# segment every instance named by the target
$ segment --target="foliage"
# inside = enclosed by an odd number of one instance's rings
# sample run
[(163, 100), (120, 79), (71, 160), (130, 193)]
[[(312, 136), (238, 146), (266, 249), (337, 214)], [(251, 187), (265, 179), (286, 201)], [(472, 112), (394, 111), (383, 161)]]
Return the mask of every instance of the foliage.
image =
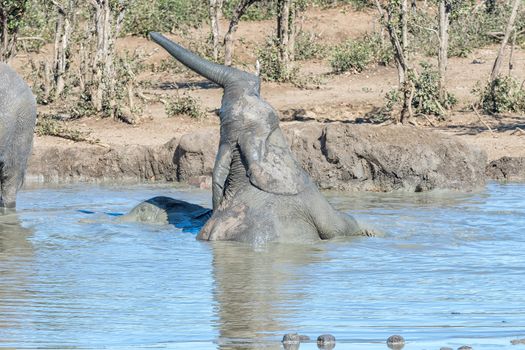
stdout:
[[(480, 5), (475, 2), (469, 0), (467, 1), (452, 1), (451, 21), (449, 31), (449, 44), (448, 57), (465, 57), (475, 49), (488, 45), (497, 41), (496, 37), (490, 35), (490, 33), (503, 32), (508, 19), (510, 9), (508, 5), (496, 1), (493, 9), (490, 12), (486, 6), (487, 2), (483, 5)], [(436, 56), (439, 45), (439, 40), (437, 35), (438, 29), (438, 24), (436, 18), (436, 14), (432, 12), (417, 10), (416, 15), (409, 16), (409, 31), (413, 39), (410, 41), (415, 44), (411, 49), (415, 52), (422, 52), (428, 56)], [(518, 16), (516, 27), (518, 31), (525, 29), (525, 16)]]
[(446, 97), (442, 100), (439, 93), (439, 74), (429, 63), (421, 63), (422, 71), (419, 76), (413, 79), (415, 89), (413, 98), (412, 105), (417, 113), (421, 113), (427, 115), (433, 115), (440, 116), (444, 114), (444, 109), (447, 109), (457, 103), (456, 97), (446, 92)]
[(314, 5), (320, 6), (325, 8), (328, 7), (333, 7), (343, 5), (351, 5), (356, 9), (360, 10), (369, 7), (373, 6), (373, 1), (371, 0), (310, 0), (310, 3)]
[(386, 64), (391, 61), (393, 57), (391, 49), (381, 41), (380, 35), (365, 35), (364, 37), (356, 40), (351, 39), (336, 47), (333, 52), (330, 59), (330, 63), (334, 72), (339, 73), (348, 71), (361, 72), (371, 64), (373, 63)]
[(146, 0), (135, 0), (130, 7), (123, 28), (122, 34), (127, 34), (147, 36), (150, 31), (168, 32), (190, 26), (196, 27), (208, 19), (208, 10), (207, 1), (168, 0), (158, 0), (154, 1)]
[(505, 76), (503, 77), (499, 77), (483, 86), (479, 83), (473, 92), (479, 96), (480, 100), (480, 104), (484, 112), (489, 114), (493, 114), (505, 112), (525, 112), (525, 90), (523, 89), (523, 85), (510, 76)]
[(190, 95), (186, 93), (181, 96), (177, 96), (176, 100), (168, 101), (165, 105), (165, 109), (168, 117), (173, 117), (179, 115), (186, 115), (194, 119), (201, 119), (206, 115), (202, 110), (198, 100)]
[(319, 37), (314, 33), (300, 31), (297, 35), (295, 42), (295, 60), (307, 60), (317, 58), (322, 58), (326, 57), (327, 53), (327, 47), (319, 42)]
[[(273, 18), (276, 14), (276, 8), (277, 0), (259, 0), (249, 7), (246, 12), (241, 18), (241, 20), (252, 21), (265, 20)], [(226, 19), (231, 19), (234, 10), (238, 4), (239, 4), (240, 0), (224, 0), (223, 9), (223, 13)]]
[(267, 38), (265, 45), (257, 50), (257, 55), (260, 65), (260, 69), (261, 77), (266, 80), (279, 82), (292, 81), (297, 75), (299, 69), (295, 68), (288, 72), (287, 69), (282, 66), (279, 56), (279, 42), (277, 36), (271, 36)]
[(52, 116), (40, 114), (39, 113), (35, 129), (35, 133), (39, 136), (51, 136), (58, 137), (78, 142), (82, 141), (92, 143), (97, 143), (99, 140), (93, 140), (89, 138), (89, 133), (76, 130), (68, 128), (61, 123)]

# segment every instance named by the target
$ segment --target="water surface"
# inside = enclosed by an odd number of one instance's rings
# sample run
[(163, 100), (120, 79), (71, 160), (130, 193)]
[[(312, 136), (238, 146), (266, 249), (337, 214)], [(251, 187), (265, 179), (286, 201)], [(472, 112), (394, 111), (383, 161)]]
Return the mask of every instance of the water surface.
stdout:
[(274, 245), (255, 247), (232, 243), (206, 243), (195, 241), (195, 235), (172, 227), (116, 222), (116, 214), (126, 212), (142, 200), (157, 195), (165, 195), (210, 206), (209, 191), (177, 189), (167, 185), (125, 187), (82, 185), (64, 187), (27, 189), (20, 193), (17, 214), (0, 217), (0, 348), (211, 349), (279, 349), (282, 335), (291, 331), (308, 335), (314, 340), (301, 345), (301, 349), (318, 349), (314, 341), (318, 334), (333, 333), (338, 341), (336, 349), (387, 349), (384, 339), (393, 334), (401, 334), (408, 340), (405, 349), (438, 349), (442, 346), (458, 347), (467, 344), (477, 349), (520, 349), (523, 345), (511, 346), (510, 340), (525, 337), (525, 184), (504, 185), (491, 184), (484, 191), (468, 194), (455, 193), (327, 194), (333, 205), (387, 233), (385, 237), (321, 243), (314, 246)]

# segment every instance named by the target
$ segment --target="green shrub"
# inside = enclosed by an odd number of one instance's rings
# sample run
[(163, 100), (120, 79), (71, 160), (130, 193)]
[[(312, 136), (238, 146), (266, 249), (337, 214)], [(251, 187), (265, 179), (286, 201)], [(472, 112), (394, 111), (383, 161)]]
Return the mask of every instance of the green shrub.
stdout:
[(452, 94), (448, 93), (443, 101), (440, 97), (439, 90), (439, 74), (429, 63), (421, 63), (422, 71), (418, 77), (414, 82), (415, 91), (413, 96), (412, 105), (417, 113), (421, 113), (427, 115), (434, 115), (439, 116), (444, 114), (444, 109), (447, 109), (457, 103), (457, 99)]
[(318, 37), (314, 33), (310, 33), (302, 31), (300, 31), (297, 35), (295, 43), (295, 59), (300, 61), (301, 60), (307, 60), (317, 58), (322, 58), (326, 57), (328, 51), (326, 47), (320, 43)]
[(392, 52), (388, 45), (384, 44), (378, 35), (365, 35), (364, 37), (356, 40), (351, 39), (340, 45), (334, 49), (330, 59), (330, 63), (334, 72), (336, 73), (340, 73), (348, 71), (361, 72), (373, 63), (386, 64), (392, 60)]
[[(475, 49), (500, 41), (488, 34), (492, 32), (500, 32), (504, 31), (510, 12), (509, 6), (500, 2), (495, 2), (494, 8), (489, 12), (487, 6), (479, 6), (476, 2), (470, 1), (464, 1), (452, 0), (452, 6), (451, 21), (449, 29), (449, 42), (448, 57), (465, 57)], [(423, 53), (428, 56), (436, 56), (439, 45), (439, 40), (436, 34), (438, 30), (438, 22), (435, 13), (418, 10), (415, 15), (409, 16), (409, 32), (412, 37), (410, 41), (412, 45), (411, 49), (416, 52)], [(525, 16), (518, 16), (516, 27), (518, 31), (525, 28)]]
[(525, 91), (518, 81), (508, 75), (504, 77), (499, 77), (484, 86), (478, 84), (474, 91), (480, 98), (480, 103), (484, 112), (491, 114), (506, 112), (525, 112)]
[(90, 133), (72, 129), (68, 128), (61, 123), (52, 116), (48, 115), (39, 114), (37, 120), (35, 129), (35, 133), (39, 136), (51, 136), (58, 137), (78, 142), (84, 141), (90, 143), (98, 143), (98, 140), (94, 140), (89, 137)]
[(280, 60), (278, 39), (276, 36), (272, 36), (267, 39), (265, 45), (257, 50), (257, 55), (260, 65), (260, 74), (263, 79), (270, 81), (283, 82), (288, 81), (292, 81), (298, 76), (298, 68), (295, 67), (289, 71), (283, 67)]
[[(276, 16), (276, 8), (277, 0), (260, 0), (250, 6), (240, 20), (254, 21), (271, 19)], [(230, 19), (236, 6), (239, 4), (240, 0), (225, 0), (223, 7), (223, 13), (226, 18)]]
[(181, 96), (177, 96), (175, 100), (167, 102), (165, 106), (165, 110), (168, 117), (173, 117), (179, 115), (186, 115), (194, 119), (199, 119), (204, 118), (205, 114), (202, 110), (200, 105), (197, 99), (186, 93)]
[(134, 0), (126, 15), (122, 34), (127, 34), (147, 36), (150, 31), (168, 32), (190, 26), (195, 28), (208, 19), (208, 6), (207, 1), (169, 0), (158, 0), (154, 1), (148, 0)]

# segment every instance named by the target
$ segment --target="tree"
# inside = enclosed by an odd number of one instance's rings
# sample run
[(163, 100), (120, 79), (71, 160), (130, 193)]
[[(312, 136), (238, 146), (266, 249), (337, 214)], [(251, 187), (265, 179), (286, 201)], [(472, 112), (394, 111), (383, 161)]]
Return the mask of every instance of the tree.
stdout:
[(119, 0), (90, 0), (93, 24), (95, 29), (94, 46), (94, 51), (90, 52), (89, 62), (91, 70), (87, 86), (92, 105), (96, 112), (102, 112), (109, 116), (116, 117), (117, 109), (115, 87), (116, 74), (114, 65), (115, 57), (115, 41), (119, 34), (128, 5), (127, 1)]
[[(383, 25), (386, 27), (390, 41), (394, 50), (394, 57), (398, 73), (399, 88), (403, 96), (403, 106), (399, 118), (396, 118), (396, 122), (406, 123), (409, 119), (413, 117), (412, 106), (412, 102), (414, 91), (414, 82), (416, 73), (411, 67), (409, 62), (408, 49), (408, 4), (407, 0), (388, 0), (384, 9), (379, 0), (375, 0), (377, 8), (381, 17)], [(401, 39), (398, 37), (401, 32)]]
[(522, 0), (514, 0), (511, 12), (504, 36), (497, 56), (493, 66), (490, 78), (491, 83), (498, 78), (500, 71), (504, 53), (510, 37), (514, 29), (514, 25), (518, 12), (519, 7)]
[(261, 0), (240, 0), (239, 4), (235, 8), (233, 12), (232, 17), (230, 21), (229, 28), (224, 38), (225, 54), (224, 65), (231, 66), (233, 58), (234, 44), (234, 39), (233, 35), (237, 29), (240, 19), (245, 13), (251, 5)]
[(222, 15), (222, 10), (223, 0), (209, 0), (209, 12), (211, 29), (212, 33), (213, 49), (213, 57), (216, 62), (219, 56), (220, 36), (220, 31), (219, 22)]
[(448, 33), (450, 22), (450, 17), (452, 8), (450, 0), (439, 0), (439, 43), (438, 60), (439, 82), (439, 97), (440, 101), (444, 101), (447, 99), (446, 82), (446, 75), (448, 60), (448, 53), (449, 33)]
[(16, 49), (17, 37), (22, 24), (23, 24), (23, 19), (26, 12), (29, 0), (0, 0), (0, 61), (7, 61), (16, 55)]
[(291, 64), (294, 60), (295, 52), (296, 24), (297, 8), (296, 0), (278, 0), (277, 5), (277, 34), (279, 49), (279, 58), (281, 69), (285, 78), (287, 78), (292, 70)]
[(63, 92), (66, 85), (65, 78), (70, 62), (70, 44), (71, 36), (74, 30), (77, 6), (78, 6), (78, 0), (51, 0), (57, 12), (54, 40), (53, 70), (54, 84), (54, 99), (58, 99)]

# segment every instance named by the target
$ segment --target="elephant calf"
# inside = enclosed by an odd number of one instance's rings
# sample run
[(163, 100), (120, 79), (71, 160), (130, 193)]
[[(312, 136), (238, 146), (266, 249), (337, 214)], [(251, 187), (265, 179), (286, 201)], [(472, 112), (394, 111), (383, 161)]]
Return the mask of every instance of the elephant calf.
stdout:
[(213, 213), (198, 235), (200, 240), (230, 240), (254, 243), (262, 243), (271, 241), (288, 242), (316, 241), (342, 236), (372, 235), (368, 231), (359, 226), (355, 219), (336, 211), (326, 200), (292, 154), (280, 128), (277, 113), (260, 95), (260, 81), (257, 76), (237, 69), (213, 63), (203, 59), (157, 33), (151, 33), (151, 38), (187, 67), (222, 87), (224, 91), (220, 113), (220, 142), (213, 173)]
[(5, 64), (0, 63), (0, 208), (14, 208), (16, 203), (16, 195), (18, 190), (22, 186), (28, 159), (32, 150), (33, 135), (36, 119), (36, 102), (30, 88), (15, 71)]

